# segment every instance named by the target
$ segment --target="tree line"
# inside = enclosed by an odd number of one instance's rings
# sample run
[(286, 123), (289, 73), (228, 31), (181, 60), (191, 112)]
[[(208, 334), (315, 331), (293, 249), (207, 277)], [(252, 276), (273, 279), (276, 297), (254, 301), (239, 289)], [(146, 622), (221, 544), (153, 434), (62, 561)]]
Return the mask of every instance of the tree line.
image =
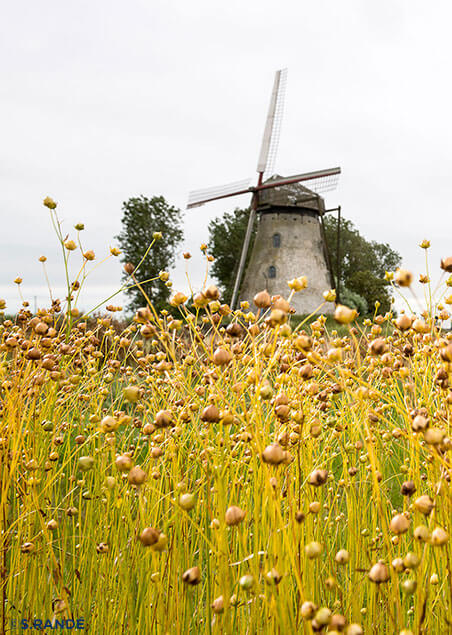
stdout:
[[(165, 274), (175, 263), (177, 251), (183, 240), (183, 215), (180, 209), (169, 204), (163, 196), (146, 197), (142, 195), (125, 201), (122, 206), (122, 229), (117, 237), (122, 253), (121, 257), (125, 267), (124, 277), (128, 278), (131, 271), (140, 264), (138, 279), (141, 286), (128, 289), (129, 309), (133, 311), (143, 305), (143, 291), (158, 310), (167, 307), (171, 289)], [(389, 284), (385, 279), (385, 272), (394, 270), (401, 262), (401, 257), (389, 244), (365, 239), (350, 220), (342, 219), (340, 227), (340, 285), (342, 302), (358, 310), (362, 316), (374, 313), (376, 301), (380, 303), (380, 310), (388, 312), (391, 302), (391, 292)], [(234, 282), (248, 218), (248, 209), (237, 208), (209, 222), (208, 252), (214, 259), (210, 272), (220, 288), (224, 302), (230, 302)], [(324, 217), (325, 234), (329, 251), (333, 276), (336, 281), (338, 269), (337, 248), (337, 218), (327, 213)], [(248, 253), (248, 262), (257, 228), (256, 220)]]

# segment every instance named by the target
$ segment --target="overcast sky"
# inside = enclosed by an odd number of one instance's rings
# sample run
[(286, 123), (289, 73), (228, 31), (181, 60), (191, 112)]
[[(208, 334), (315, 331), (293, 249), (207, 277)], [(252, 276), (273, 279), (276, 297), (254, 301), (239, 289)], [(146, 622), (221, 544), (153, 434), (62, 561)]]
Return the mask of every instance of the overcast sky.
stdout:
[[(0, 294), (14, 311), (19, 302), (13, 279), (21, 274), (27, 300), (38, 295), (38, 307), (48, 303), (38, 257), (45, 253), (52, 285), (63, 297), (61, 260), (42, 199), (49, 194), (59, 202), (58, 210), (68, 233), (76, 222), (85, 222), (84, 246), (94, 249), (98, 258), (107, 252), (120, 228), (121, 202), (133, 195), (163, 195), (173, 204), (185, 208), (188, 191), (254, 176), (275, 69), (288, 67), (286, 104), (276, 171), (283, 175), (341, 165), (343, 171), (338, 189), (326, 197), (327, 206), (342, 205), (344, 215), (353, 221), (366, 238), (388, 242), (403, 255), (404, 264), (417, 274), (424, 270), (423, 253), (416, 245), (425, 237), (432, 239), (431, 264), (436, 272), (441, 257), (452, 255), (452, 215), (449, 208), (452, 192), (451, 3), (444, 0), (378, 0), (218, 1), (214, 0), (41, 0), (37, 2), (17, 0), (4, 4), (0, 24), (1, 78), (1, 205)], [(189, 262), (192, 285), (201, 285), (205, 266), (198, 255), (200, 242), (206, 241), (208, 220), (234, 206), (229, 200), (185, 212), (185, 249), (197, 255)], [(118, 259), (95, 272), (83, 308), (107, 295), (119, 285), (120, 267)], [(180, 261), (174, 275), (175, 287), (184, 288), (184, 261)], [(241, 198), (236, 204), (245, 206), (249, 200)]]

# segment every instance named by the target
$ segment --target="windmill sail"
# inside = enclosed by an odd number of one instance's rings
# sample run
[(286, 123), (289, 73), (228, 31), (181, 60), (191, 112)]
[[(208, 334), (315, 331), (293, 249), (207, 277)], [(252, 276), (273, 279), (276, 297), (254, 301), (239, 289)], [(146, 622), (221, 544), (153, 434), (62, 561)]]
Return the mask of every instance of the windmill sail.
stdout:
[(189, 195), (187, 207), (188, 209), (200, 206), (208, 202), (249, 192), (250, 179), (243, 180), (220, 186), (216, 186), (204, 189), (196, 190), (189, 193)]
[[(284, 98), (287, 76), (287, 68), (276, 72), (261, 148), (259, 156), (257, 170), (259, 174), (258, 187), (261, 185), (264, 175), (272, 171), (277, 151), (279, 140), (283, 110)], [(232, 295), (231, 304), (232, 308), (235, 308), (243, 274), (258, 202), (257, 194), (255, 192), (252, 198), (248, 223)]]
[(276, 72), (263, 138), (257, 166), (257, 171), (265, 176), (272, 174), (273, 169), (279, 142), (284, 103), (284, 98), (287, 79), (287, 68)]

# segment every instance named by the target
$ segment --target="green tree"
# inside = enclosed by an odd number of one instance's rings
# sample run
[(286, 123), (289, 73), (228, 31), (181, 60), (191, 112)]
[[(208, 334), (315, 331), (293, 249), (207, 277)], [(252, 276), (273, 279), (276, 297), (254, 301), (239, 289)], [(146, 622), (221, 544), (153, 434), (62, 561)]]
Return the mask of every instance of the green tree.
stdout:
[[(211, 271), (219, 285), (222, 293), (222, 297), (225, 302), (230, 302), (232, 295), (234, 284), (246, 231), (249, 214), (249, 208), (243, 209), (237, 208), (231, 213), (227, 212), (211, 221), (208, 226), (209, 236), (209, 252), (215, 259)], [(257, 228), (257, 223), (255, 223), (253, 229), (246, 262), (248, 264)]]
[[(170, 290), (158, 276), (160, 271), (167, 270), (174, 265), (176, 248), (183, 238), (182, 221), (182, 210), (170, 205), (163, 196), (155, 196), (150, 199), (142, 195), (138, 197), (133, 197), (123, 203), (122, 210), (122, 229), (117, 237), (122, 253), (122, 262), (133, 264), (136, 268), (154, 239), (154, 232), (161, 232), (163, 238), (155, 241), (141, 265), (137, 273), (137, 280), (142, 283), (143, 288), (157, 310), (164, 307), (169, 297)], [(127, 292), (130, 299), (128, 309), (135, 310), (143, 305), (144, 299), (140, 290), (135, 286)], [(125, 272), (123, 278), (128, 277)]]
[[(394, 270), (402, 262), (399, 254), (391, 248), (389, 244), (375, 241), (367, 241), (359, 232), (350, 220), (341, 219), (340, 247), (341, 265), (340, 285), (341, 295), (344, 302), (348, 292), (359, 295), (365, 302), (370, 313), (374, 311), (375, 302), (379, 300), (382, 312), (389, 311), (391, 298), (389, 285), (385, 280), (385, 272)], [(337, 216), (325, 215), (324, 220), (326, 237), (329, 248), (334, 278), (337, 279)]]

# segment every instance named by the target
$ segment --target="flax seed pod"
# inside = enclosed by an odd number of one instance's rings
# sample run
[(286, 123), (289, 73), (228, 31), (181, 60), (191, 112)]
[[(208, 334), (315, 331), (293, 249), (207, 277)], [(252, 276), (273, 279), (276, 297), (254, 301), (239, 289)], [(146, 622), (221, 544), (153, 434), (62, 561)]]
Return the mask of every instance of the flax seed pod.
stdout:
[(314, 617), (315, 622), (322, 627), (326, 626), (330, 623), (332, 614), (331, 610), (326, 607), (321, 607), (316, 613)]
[(404, 331), (408, 330), (411, 326), (413, 321), (409, 316), (405, 314), (401, 314), (395, 321), (396, 326), (399, 330)]
[(373, 582), (377, 584), (384, 583), (388, 581), (390, 576), (389, 571), (387, 567), (383, 561), (379, 561), (379, 562), (372, 566), (368, 574), (369, 579)]
[(250, 591), (253, 587), (255, 582), (253, 576), (249, 574), (246, 574), (239, 579), (239, 585), (242, 589), (246, 591)]
[(301, 352), (306, 351), (311, 349), (313, 345), (313, 338), (305, 334), (300, 334), (294, 341), (294, 345), (297, 350)]
[(391, 563), (392, 568), (398, 573), (404, 572), (406, 568), (401, 557), (396, 557), (398, 558), (393, 559)]
[(397, 535), (403, 534), (409, 529), (410, 523), (409, 519), (403, 514), (397, 514), (391, 519), (390, 526), (391, 531)]
[(299, 371), (299, 375), (303, 380), (307, 380), (313, 377), (313, 368), (311, 364), (307, 363), (300, 367)]
[(102, 419), (102, 420), (100, 424), (100, 427), (102, 431), (107, 433), (115, 431), (119, 426), (119, 420), (112, 416), (107, 416)]
[(127, 472), (131, 470), (133, 466), (133, 461), (132, 459), (129, 455), (125, 454), (123, 455), (119, 455), (115, 460), (115, 464), (117, 468), (120, 472)]
[(441, 444), (446, 435), (445, 430), (434, 427), (428, 428), (423, 432), (424, 440), (425, 440), (427, 444), (436, 446)]
[(310, 475), (308, 480), (309, 484), (314, 486), (319, 487), (327, 482), (328, 476), (328, 471), (323, 469), (315, 469)]
[(139, 400), (141, 391), (139, 387), (134, 385), (132, 385), (125, 388), (124, 387), (123, 394), (125, 399), (130, 402), (133, 403), (137, 402)]
[(346, 624), (346, 620), (344, 616), (336, 613), (331, 616), (331, 619), (329, 625), (329, 631), (334, 630), (337, 632), (342, 632), (345, 628)]
[(369, 352), (373, 355), (382, 355), (388, 350), (388, 346), (384, 338), (378, 338), (374, 340), (369, 344)]
[(201, 416), (201, 420), (207, 423), (218, 423), (220, 420), (220, 412), (218, 408), (213, 404), (212, 404), (203, 409)]
[(142, 485), (146, 481), (147, 475), (145, 471), (141, 467), (137, 465), (137, 466), (132, 467), (128, 474), (128, 480), (130, 484), (135, 485)]
[(33, 542), (26, 542), (21, 545), (20, 549), (22, 553), (33, 553), (35, 550), (35, 546)]
[(266, 447), (262, 453), (262, 460), (266, 463), (273, 465), (277, 465), (281, 464), (284, 460), (284, 451), (282, 447), (277, 442)]
[(171, 426), (173, 422), (173, 413), (169, 410), (160, 410), (156, 415), (155, 420), (155, 424), (157, 428), (163, 428)]
[(40, 350), (35, 347), (33, 347), (28, 350), (27, 354), (27, 358), (33, 361), (35, 361), (40, 360), (42, 355)]
[(35, 325), (34, 329), (37, 334), (42, 336), (46, 334), (49, 328), (47, 324), (43, 322), (39, 322)]
[(81, 471), (87, 471), (92, 469), (94, 465), (94, 458), (89, 456), (83, 456), (78, 459), (78, 465)]
[(156, 529), (151, 527), (147, 527), (140, 533), (139, 538), (140, 542), (146, 547), (151, 546), (157, 543), (160, 535), (160, 532)]
[(314, 514), (318, 514), (321, 508), (321, 506), (320, 502), (316, 501), (312, 501), (309, 505), (309, 507), (308, 508), (310, 513)]
[(452, 362), (452, 343), (449, 344), (440, 349), (440, 355), (441, 359), (445, 362), (450, 363)]
[(420, 541), (421, 542), (429, 542), (431, 538), (431, 534), (429, 529), (427, 526), (423, 525), (418, 525), (414, 530), (413, 534), (415, 539)]
[(417, 332), (417, 333), (424, 334), (428, 333), (430, 329), (429, 325), (422, 319), (415, 319), (413, 322), (412, 326), (413, 330)]
[(231, 506), (226, 510), (225, 517), (225, 521), (226, 525), (231, 526), (235, 526), (240, 524), (244, 519), (247, 513), (238, 506)]
[(282, 577), (277, 570), (273, 567), (272, 569), (267, 572), (265, 576), (265, 580), (268, 584), (273, 585), (278, 585), (282, 579)]
[(344, 565), (342, 564), (346, 564), (349, 562), (350, 556), (348, 551), (344, 549), (341, 549), (336, 553), (335, 557), (335, 561), (339, 564)]
[(186, 511), (189, 511), (194, 508), (194, 507), (196, 503), (196, 497), (191, 493), (184, 493), (180, 495), (178, 502), (179, 506)]
[(313, 618), (318, 608), (316, 604), (310, 601), (306, 601), (302, 604), (301, 609), (301, 614), (303, 618), (309, 620)]
[(204, 292), (205, 295), (210, 301), (214, 301), (219, 299), (220, 295), (220, 293), (218, 289), (215, 285), (209, 285)]
[(215, 365), (219, 366), (223, 366), (229, 364), (233, 358), (232, 353), (224, 348), (220, 347), (215, 350), (213, 357), (213, 361)]
[(152, 319), (152, 313), (149, 307), (142, 307), (137, 310), (135, 316), (135, 321), (139, 323), (144, 324), (150, 320)]
[(434, 503), (430, 496), (426, 495), (422, 495), (415, 500), (413, 504), (416, 509), (420, 512), (426, 516), (430, 514), (434, 506)]
[(357, 315), (357, 311), (348, 307), (344, 305), (338, 304), (335, 310), (334, 317), (337, 322), (341, 324), (349, 324), (355, 319)]
[(414, 494), (416, 490), (416, 486), (414, 482), (412, 481), (405, 481), (402, 483), (401, 490), (401, 494), (404, 496), (410, 496)]
[(415, 569), (419, 566), (420, 562), (420, 558), (416, 553), (412, 552), (408, 552), (403, 559), (403, 563), (406, 568), (409, 569)]
[(305, 552), (308, 558), (310, 559), (314, 559), (320, 556), (323, 550), (323, 546), (318, 542), (314, 541), (309, 543), (305, 546)]
[(418, 414), (420, 415), (415, 416), (412, 422), (412, 427), (413, 431), (417, 432), (421, 431), (426, 430), (428, 426), (428, 422), (427, 418), (422, 415)]
[(183, 574), (182, 579), (184, 583), (193, 586), (198, 584), (201, 580), (201, 572), (198, 565), (187, 570)]
[(109, 548), (107, 543), (103, 542), (100, 542), (96, 547), (96, 552), (99, 554), (103, 554), (107, 553)]
[(213, 613), (218, 614), (222, 614), (224, 611), (224, 599), (222, 595), (218, 597), (212, 602), (211, 606)]
[(170, 300), (170, 304), (175, 307), (178, 307), (182, 305), (186, 302), (188, 298), (184, 293), (180, 292), (176, 292), (172, 297)]
[(407, 270), (399, 268), (398, 268), (395, 273), (395, 280), (399, 286), (404, 287), (408, 287), (411, 285), (413, 277), (411, 272)]
[(440, 546), (444, 545), (448, 542), (449, 538), (448, 534), (444, 529), (440, 527), (436, 527), (432, 532), (431, 537), (431, 544), (435, 546)]
[(435, 573), (431, 575), (430, 580), (430, 584), (435, 585), (439, 584), (439, 576)]
[(158, 540), (155, 544), (151, 546), (152, 550), (160, 553), (166, 550), (168, 543), (168, 537), (162, 532), (161, 531)]

